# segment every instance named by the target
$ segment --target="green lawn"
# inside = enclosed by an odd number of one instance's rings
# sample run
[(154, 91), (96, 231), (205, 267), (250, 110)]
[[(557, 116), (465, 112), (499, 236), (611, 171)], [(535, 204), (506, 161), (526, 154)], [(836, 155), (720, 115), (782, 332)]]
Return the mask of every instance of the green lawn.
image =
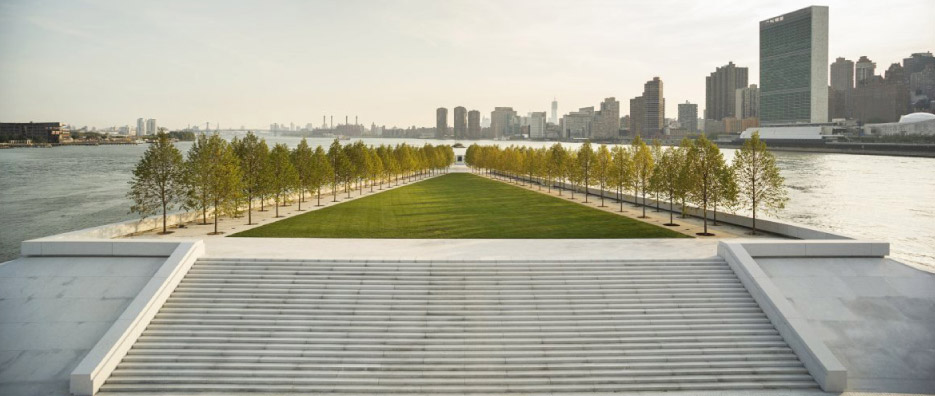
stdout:
[(467, 238), (493, 239), (498, 238), (675, 238), (687, 236), (670, 230), (568, 201), (564, 198), (554, 197), (465, 173), (455, 173), (441, 176), (392, 190), (303, 214), (232, 235), (236, 237), (325, 238)]

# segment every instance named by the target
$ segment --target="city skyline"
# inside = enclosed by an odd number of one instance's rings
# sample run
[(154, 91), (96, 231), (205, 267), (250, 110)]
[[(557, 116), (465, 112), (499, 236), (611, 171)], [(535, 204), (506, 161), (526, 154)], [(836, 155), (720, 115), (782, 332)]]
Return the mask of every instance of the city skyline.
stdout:
[[(252, 2), (223, 8), (220, 3), (173, 3), (155, 8), (143, 3), (88, 2), (39, 4), (17, 1), (0, 4), (0, 106), (0, 121), (62, 120), (74, 125), (132, 125), (138, 114), (149, 114), (171, 129), (210, 121), (233, 126), (264, 127), (273, 122), (313, 122), (323, 115), (360, 115), (360, 123), (402, 127), (434, 125), (430, 108), (462, 106), (488, 114), (496, 107), (511, 107), (521, 114), (550, 110), (551, 98), (557, 97), (560, 116), (607, 97), (630, 98), (640, 95), (644, 82), (658, 76), (666, 83), (666, 114), (675, 115), (679, 102), (705, 103), (705, 75), (731, 61), (750, 70), (750, 84), (758, 84), (758, 21), (814, 4), (809, 2), (734, 3), (714, 8), (701, 3), (686, 7), (680, 3), (645, 4), (558, 2), (482, 2), (332, 3), (283, 3), (274, 10)], [(893, 1), (885, 5), (869, 2), (826, 2), (830, 6), (829, 59), (869, 57), (882, 70), (914, 52), (930, 51), (935, 32), (924, 22), (935, 15), (935, 3)], [(874, 14), (876, 29), (857, 23)], [(505, 15), (522, 15), (529, 23), (517, 23)], [(640, 31), (652, 31), (648, 40)]]

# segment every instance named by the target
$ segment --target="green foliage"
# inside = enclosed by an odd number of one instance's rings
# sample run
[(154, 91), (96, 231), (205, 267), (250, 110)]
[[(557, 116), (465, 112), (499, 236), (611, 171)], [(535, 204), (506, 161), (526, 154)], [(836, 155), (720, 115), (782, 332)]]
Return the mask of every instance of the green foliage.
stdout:
[(734, 174), (736, 175), (739, 192), (739, 204), (743, 207), (751, 210), (753, 219), (753, 233), (756, 234), (756, 214), (758, 209), (770, 213), (783, 208), (788, 199), (783, 185), (784, 179), (779, 173), (773, 154), (768, 151), (765, 143), (759, 139), (759, 135), (756, 131), (735, 154), (733, 165)]
[(284, 203), (288, 195), (299, 186), (299, 179), (297, 171), (293, 164), (290, 151), (285, 144), (276, 144), (271, 151), (269, 157), (269, 171), (272, 176), (270, 187), (274, 197), (274, 203), (276, 207), (276, 217), (279, 217), (278, 210), (280, 204)]
[(269, 186), (270, 178), (267, 171), (269, 159), (269, 150), (265, 140), (261, 140), (254, 134), (250, 131), (244, 138), (236, 141), (232, 144), (234, 151), (238, 158), (241, 172), (241, 184), (242, 194), (247, 203), (248, 224), (252, 224), (252, 207), (254, 199), (263, 197), (265, 192), (269, 190)]
[(217, 228), (217, 218), (221, 215), (234, 213), (237, 209), (241, 192), (242, 180), (241, 169), (238, 158), (235, 154), (232, 145), (216, 134), (209, 137), (201, 135), (189, 151), (186, 164), (189, 204), (194, 205), (202, 210), (203, 220), (208, 207), (213, 208), (214, 226), (214, 233), (218, 233)]
[(170, 141), (167, 134), (158, 134), (156, 140), (146, 151), (133, 170), (133, 177), (130, 181), (130, 190), (127, 195), (133, 202), (131, 212), (146, 216), (155, 214), (161, 210), (163, 220), (162, 233), (167, 233), (166, 215), (168, 210), (181, 203), (185, 195), (184, 163), (182, 155), (179, 151)]

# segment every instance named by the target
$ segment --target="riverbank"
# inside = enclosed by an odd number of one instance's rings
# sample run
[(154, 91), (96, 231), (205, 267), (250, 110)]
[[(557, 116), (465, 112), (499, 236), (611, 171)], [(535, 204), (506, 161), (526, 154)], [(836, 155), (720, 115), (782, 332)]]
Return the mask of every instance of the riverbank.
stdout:
[[(827, 153), (906, 157), (935, 158), (935, 144), (912, 144), (890, 143), (831, 143), (811, 145), (789, 145), (767, 142), (769, 149), (773, 151), (810, 153)], [(730, 143), (717, 142), (719, 148), (739, 149), (742, 145)]]

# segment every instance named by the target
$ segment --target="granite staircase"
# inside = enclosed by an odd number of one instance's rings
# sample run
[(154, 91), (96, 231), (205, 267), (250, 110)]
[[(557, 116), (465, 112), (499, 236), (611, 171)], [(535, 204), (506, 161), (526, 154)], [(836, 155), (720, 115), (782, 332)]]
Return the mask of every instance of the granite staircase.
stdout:
[(417, 394), (422, 393), (547, 393), (689, 390), (812, 389), (818, 386), (723, 260), (496, 262), (338, 262), (204, 258), (193, 267), (101, 389), (102, 395), (147, 392), (167, 394), (262, 392), (273, 393)]

